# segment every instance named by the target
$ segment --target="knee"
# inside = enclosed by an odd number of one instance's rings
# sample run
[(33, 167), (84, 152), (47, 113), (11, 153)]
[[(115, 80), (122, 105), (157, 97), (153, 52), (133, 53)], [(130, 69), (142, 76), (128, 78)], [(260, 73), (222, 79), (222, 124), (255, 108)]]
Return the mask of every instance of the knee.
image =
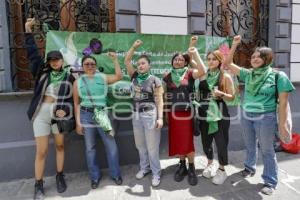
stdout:
[(275, 156), (275, 152), (274, 148), (267, 148), (269, 149), (265, 148), (261, 148), (261, 152), (264, 157), (274, 157)]
[(148, 150), (149, 155), (153, 156), (157, 156), (155, 155), (159, 154), (159, 147), (153, 146), (155, 147), (150, 147)]
[(40, 160), (44, 160), (46, 158), (47, 154), (47, 150), (37, 150), (36, 154), (36, 158)]
[(65, 151), (64, 150), (64, 144), (59, 144), (57, 145), (56, 146), (56, 151), (61, 152)]

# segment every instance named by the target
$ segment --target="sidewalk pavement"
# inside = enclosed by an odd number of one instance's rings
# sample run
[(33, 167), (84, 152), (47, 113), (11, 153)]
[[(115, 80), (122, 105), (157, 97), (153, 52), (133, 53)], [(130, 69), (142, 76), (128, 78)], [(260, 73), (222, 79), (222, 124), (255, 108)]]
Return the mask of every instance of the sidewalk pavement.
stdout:
[[(173, 158), (168, 158), (167, 155), (162, 155), (161, 162), (163, 171), (161, 185), (155, 188), (151, 187), (151, 175), (146, 176), (143, 180), (136, 180), (135, 175), (138, 170), (138, 165), (132, 165), (122, 166), (123, 184), (120, 186), (115, 185), (113, 181), (109, 178), (107, 169), (103, 170), (103, 175), (99, 187), (93, 191), (90, 187), (90, 181), (87, 172), (66, 174), (66, 179), (68, 186), (67, 191), (61, 194), (56, 192), (55, 176), (45, 178), (45, 185), (46, 199), (87, 200), (94, 200), (96, 199), (109, 200), (168, 200), (219, 199), (229, 200), (233, 199), (248, 200), (268, 199), (289, 200), (300, 200), (300, 154), (296, 155), (281, 153), (277, 153), (277, 157), (279, 162), (279, 181), (278, 188), (272, 196), (268, 196), (264, 195), (259, 192), (262, 187), (262, 180), (260, 176), (262, 173), (262, 165), (259, 161), (256, 175), (250, 178), (244, 179), (238, 173), (243, 167), (243, 163), (245, 151), (231, 151), (229, 154), (229, 164), (226, 169), (229, 177), (223, 185), (217, 186), (212, 184), (211, 180), (204, 178), (201, 174), (206, 164), (206, 160), (202, 153), (196, 157), (196, 172), (198, 176), (198, 184), (195, 186), (190, 186), (187, 182), (187, 177), (182, 182), (178, 183), (173, 180), (173, 176), (179, 159)], [(0, 183), (0, 200), (10, 199), (15, 200), (20, 199), (32, 199), (34, 179), (25, 179), (4, 183)]]

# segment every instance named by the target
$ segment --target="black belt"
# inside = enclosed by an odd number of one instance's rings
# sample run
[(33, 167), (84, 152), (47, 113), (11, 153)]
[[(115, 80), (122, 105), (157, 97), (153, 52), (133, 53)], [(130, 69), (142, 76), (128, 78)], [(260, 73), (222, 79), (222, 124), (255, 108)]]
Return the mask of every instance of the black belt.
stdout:
[(134, 111), (137, 112), (146, 112), (154, 109), (154, 107), (139, 107), (138, 109), (134, 108)]
[[(80, 109), (87, 112), (92, 112), (93, 114), (94, 110), (94, 107), (87, 107), (81, 106)], [(97, 106), (97, 108), (101, 109), (105, 109), (104, 108), (103, 106)]]
[(94, 112), (94, 108), (92, 107), (86, 107), (82, 106), (79, 108), (83, 111), (90, 112)]

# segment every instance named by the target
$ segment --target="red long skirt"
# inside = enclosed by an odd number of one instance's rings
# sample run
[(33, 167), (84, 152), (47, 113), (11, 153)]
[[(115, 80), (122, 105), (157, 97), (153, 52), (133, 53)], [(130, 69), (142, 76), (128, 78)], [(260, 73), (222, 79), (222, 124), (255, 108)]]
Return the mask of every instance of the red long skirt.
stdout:
[(175, 111), (174, 113), (170, 112), (168, 113), (169, 125), (169, 156), (180, 155), (185, 155), (195, 151), (194, 147), (193, 138), (193, 120), (191, 115), (191, 111)]

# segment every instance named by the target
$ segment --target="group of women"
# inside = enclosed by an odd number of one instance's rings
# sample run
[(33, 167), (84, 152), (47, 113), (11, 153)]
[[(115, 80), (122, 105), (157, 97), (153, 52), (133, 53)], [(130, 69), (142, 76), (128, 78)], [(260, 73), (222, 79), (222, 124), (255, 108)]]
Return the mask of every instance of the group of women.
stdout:
[[(262, 153), (264, 165), (264, 171), (262, 177), (265, 182), (261, 192), (271, 195), (277, 184), (277, 164), (273, 143), (277, 127), (276, 119), (277, 93), (279, 97), (279, 131), (283, 134), (288, 134), (285, 123), (287, 119), (288, 94), (295, 89), (285, 74), (271, 69), (273, 58), (272, 49), (265, 47), (256, 49), (251, 58), (252, 70), (241, 68), (231, 62), (236, 49), (241, 40), (240, 36), (235, 36), (229, 55), (225, 58), (221, 52), (217, 50), (206, 54), (207, 66), (203, 62), (195, 46), (197, 42), (197, 36), (192, 36), (187, 54), (176, 53), (171, 60), (172, 69), (169, 73), (165, 74), (162, 81), (150, 73), (150, 58), (142, 54), (137, 60), (136, 69), (132, 64), (132, 58), (136, 49), (142, 45), (142, 41), (136, 40), (125, 56), (125, 64), (132, 83), (133, 109), (132, 121), (135, 144), (139, 154), (139, 170), (136, 175), (136, 179), (141, 179), (151, 172), (152, 176), (152, 186), (158, 186), (161, 181), (161, 169), (159, 155), (160, 138), (163, 125), (164, 111), (169, 133), (169, 156), (179, 156), (179, 163), (174, 175), (174, 180), (180, 183), (187, 175), (188, 183), (193, 186), (198, 182), (194, 161), (195, 154), (194, 141), (194, 118), (198, 119), (203, 149), (208, 161), (202, 175), (218, 185), (223, 184), (227, 177), (225, 167), (228, 163), (228, 149), (230, 118), (226, 102), (234, 100), (236, 92), (232, 77), (224, 68), (225, 66), (245, 83), (244, 99), (242, 103), (243, 114), (242, 119), (244, 140), (247, 152), (245, 168), (240, 174), (245, 177), (254, 176), (256, 166), (257, 144), (258, 140)], [(28, 113), (29, 117), (33, 122), (33, 126), (36, 143), (35, 176), (36, 179), (34, 197), (44, 195), (43, 182), (43, 175), (48, 147), (48, 139), (51, 131), (54, 135), (56, 148), (57, 173), (56, 180), (58, 192), (64, 192), (67, 187), (64, 178), (63, 170), (64, 160), (64, 135), (59, 132), (57, 123), (59, 119), (72, 115), (72, 109), (64, 102), (74, 103), (74, 110), (76, 122), (76, 132), (84, 135), (86, 150), (86, 158), (91, 180), (91, 187), (94, 189), (98, 187), (101, 176), (96, 154), (96, 135), (99, 134), (104, 144), (111, 178), (118, 185), (122, 184), (122, 178), (119, 165), (118, 149), (114, 137), (108, 134), (95, 121), (94, 114), (95, 108), (105, 111), (106, 105), (107, 84), (111, 84), (121, 79), (122, 75), (118, 59), (115, 53), (109, 53), (115, 68), (115, 74), (107, 75), (97, 72), (97, 63), (95, 57), (85, 55), (82, 59), (82, 66), (85, 73), (76, 80), (63, 66), (63, 55), (58, 51), (51, 51), (47, 55), (45, 64), (39, 55), (31, 31), (35, 19), (28, 19), (25, 26), (27, 34), (26, 39), (28, 55), (32, 64), (32, 72), (36, 79), (34, 94)], [(213, 139), (216, 145), (219, 165), (213, 164)]]

